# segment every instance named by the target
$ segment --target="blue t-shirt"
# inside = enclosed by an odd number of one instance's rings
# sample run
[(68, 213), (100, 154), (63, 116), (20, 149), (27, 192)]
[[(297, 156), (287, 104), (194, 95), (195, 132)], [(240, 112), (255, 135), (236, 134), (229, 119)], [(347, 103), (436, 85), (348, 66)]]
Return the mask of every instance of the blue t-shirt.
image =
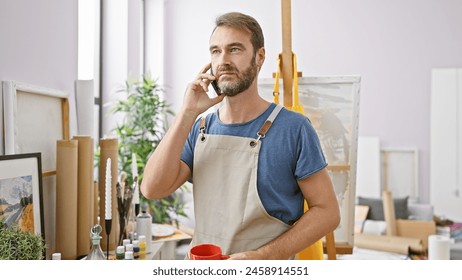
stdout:
[[(305, 178), (328, 166), (320, 145), (319, 139), (308, 118), (301, 114), (283, 108), (273, 123), (265, 138), (261, 140), (257, 174), (257, 188), (259, 196), (267, 212), (272, 216), (288, 224), (292, 224), (298, 220), (303, 213), (303, 195), (297, 184), (297, 180)], [(258, 117), (246, 123), (232, 124), (225, 124), (221, 122), (217, 111), (208, 115), (206, 119), (206, 134), (216, 134), (256, 138), (258, 132), (277, 104), (272, 103), (266, 111)], [(191, 130), (182, 153), (181, 159), (193, 170), (194, 154), (195, 145), (199, 134), (199, 121), (197, 120)]]

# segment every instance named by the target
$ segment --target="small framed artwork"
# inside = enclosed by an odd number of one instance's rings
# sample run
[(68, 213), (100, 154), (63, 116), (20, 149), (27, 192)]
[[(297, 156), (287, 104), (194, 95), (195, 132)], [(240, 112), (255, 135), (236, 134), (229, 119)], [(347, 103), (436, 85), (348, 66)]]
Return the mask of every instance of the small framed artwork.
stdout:
[(30, 153), (26, 154), (2, 155), (0, 157), (0, 223), (10, 228), (18, 227), (23, 231), (27, 231), (39, 234), (45, 237), (43, 222), (42, 176), (41, 163), (41, 153)]

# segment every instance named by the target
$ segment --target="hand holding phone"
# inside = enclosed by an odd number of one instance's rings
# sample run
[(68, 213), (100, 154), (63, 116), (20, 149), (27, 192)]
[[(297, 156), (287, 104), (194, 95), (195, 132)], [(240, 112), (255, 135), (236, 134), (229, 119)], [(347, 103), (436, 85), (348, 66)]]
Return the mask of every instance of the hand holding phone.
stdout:
[[(212, 82), (211, 80), (211, 84), (213, 87), (218, 96), (220, 96), (222, 93), (219, 87), (218, 88), (217, 80), (213, 80)], [(213, 75), (214, 75), (213, 72), (212, 67), (210, 67), (210, 74)]]

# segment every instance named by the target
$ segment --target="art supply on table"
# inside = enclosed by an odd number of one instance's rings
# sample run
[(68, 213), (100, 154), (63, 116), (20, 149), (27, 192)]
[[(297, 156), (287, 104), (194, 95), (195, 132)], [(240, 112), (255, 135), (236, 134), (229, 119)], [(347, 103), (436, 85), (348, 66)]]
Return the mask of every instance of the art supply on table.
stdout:
[(120, 229), (120, 233), (119, 237), (118, 244), (121, 245), (123, 239), (128, 239), (133, 240), (133, 234), (136, 229), (136, 225), (135, 216), (133, 212), (133, 205), (132, 205), (134, 189), (128, 183), (127, 178), (127, 174), (123, 170), (120, 174), (119, 181), (116, 185), (117, 195), (117, 209), (119, 213)]
[(125, 257), (125, 247), (121, 245), (119, 245), (118, 247), (117, 245), (116, 252), (116, 260), (123, 260)]
[(120, 176), (119, 181), (116, 185), (117, 197), (117, 201), (119, 217), (120, 225), (120, 233), (118, 243), (121, 246), (123, 239), (126, 239), (130, 237), (130, 241), (132, 238), (129, 234), (134, 232), (136, 227), (135, 217), (132, 209), (133, 192), (133, 188), (129, 186), (127, 181), (125, 172), (121, 172)]
[(92, 246), (90, 251), (86, 258), (86, 260), (103, 260), (107, 259), (102, 250), (100, 244), (101, 238), (100, 234), (102, 230), (101, 226), (97, 224), (92, 227), (90, 231), (90, 237)]
[(132, 241), (133, 249), (134, 259), (137, 260), (139, 259), (140, 255), (140, 253), (139, 240), (134, 240)]
[(132, 253), (134, 248), (133, 244), (130, 243), (130, 244), (125, 245), (125, 252), (131, 251)]
[(120, 245), (124, 237), (124, 234), (126, 226), (126, 222), (125, 215), (123, 211), (123, 196), (122, 187), (119, 181), (116, 184), (116, 189), (117, 205), (117, 209), (119, 216), (119, 225), (120, 229), (119, 236), (117, 244)]
[(133, 251), (126, 251), (125, 254), (124, 260), (134, 260)]
[(152, 217), (148, 212), (148, 204), (144, 203), (140, 213), (137, 217), (136, 222), (137, 225), (136, 230), (137, 231), (139, 235), (144, 235), (146, 238), (146, 253), (150, 253), (151, 251), (152, 229)]
[(146, 258), (146, 236), (142, 235), (140, 235), (139, 238), (139, 249), (140, 247), (139, 255), (139, 259), (141, 260), (145, 260)]
[(125, 248), (126, 245), (131, 243), (131, 240), (129, 239), (123, 239), (122, 246), (124, 246)]
[(137, 162), (137, 158), (135, 153), (132, 153), (132, 170), (133, 184), (134, 194), (133, 198), (134, 210), (135, 210), (134, 214), (136, 217), (139, 213), (140, 205), (140, 197), (138, 179), (138, 173)]
[(155, 238), (163, 238), (171, 236), (175, 234), (175, 230), (172, 226), (164, 224), (159, 224), (155, 223), (151, 225), (152, 235)]

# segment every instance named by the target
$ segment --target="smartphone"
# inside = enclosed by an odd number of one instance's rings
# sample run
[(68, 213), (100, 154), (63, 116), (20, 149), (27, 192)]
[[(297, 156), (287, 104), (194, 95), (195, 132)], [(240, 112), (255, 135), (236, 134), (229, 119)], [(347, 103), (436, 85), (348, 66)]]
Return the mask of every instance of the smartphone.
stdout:
[[(217, 95), (221, 95), (222, 93), (219, 87), (218, 88), (217, 80), (213, 80), (212, 82), (211, 80), (211, 85), (212, 85), (214, 89), (217, 94)], [(213, 75), (214, 75), (213, 73), (212, 66), (210, 69), (210, 74)]]

